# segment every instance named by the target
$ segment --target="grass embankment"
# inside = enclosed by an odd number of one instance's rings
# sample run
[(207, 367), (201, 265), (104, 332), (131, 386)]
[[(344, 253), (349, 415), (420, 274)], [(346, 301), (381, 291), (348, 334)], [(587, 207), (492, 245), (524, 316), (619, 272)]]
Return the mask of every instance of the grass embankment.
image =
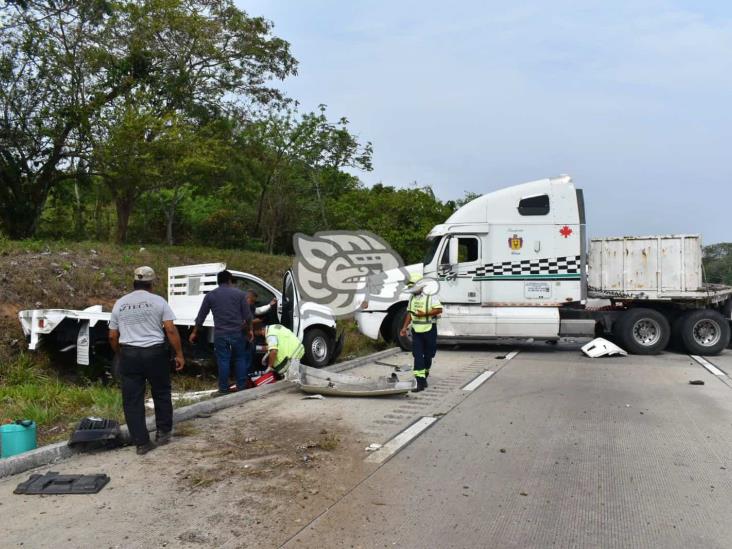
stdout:
[[(230, 268), (255, 274), (279, 289), (285, 271), (291, 266), (292, 258), (243, 251), (181, 246), (121, 246), (98, 242), (20, 241), (0, 240), (0, 422), (21, 418), (37, 421), (40, 444), (66, 438), (79, 420), (88, 414), (123, 421), (120, 391), (118, 387), (76, 367), (64, 367), (45, 351), (28, 352), (17, 317), (18, 310), (36, 308), (60, 308), (79, 309), (100, 303), (108, 311), (118, 297), (131, 290), (131, 279), (134, 268), (144, 264), (153, 267), (162, 279), (155, 291), (166, 297), (166, 273), (169, 266), (225, 261)], [(340, 361), (385, 348), (383, 343), (376, 343), (359, 334), (353, 321), (341, 321), (339, 326), (346, 331), (346, 342)], [(184, 375), (174, 375), (174, 390), (195, 390), (215, 388), (215, 369), (188, 368)]]

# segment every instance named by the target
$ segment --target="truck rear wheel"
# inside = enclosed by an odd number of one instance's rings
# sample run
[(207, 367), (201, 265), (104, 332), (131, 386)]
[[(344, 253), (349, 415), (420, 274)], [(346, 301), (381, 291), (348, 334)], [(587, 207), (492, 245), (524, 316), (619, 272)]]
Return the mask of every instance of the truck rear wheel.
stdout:
[(670, 337), (670, 324), (664, 315), (652, 309), (642, 308), (636, 308), (625, 311), (615, 324), (613, 332), (624, 349), (633, 354), (648, 355), (657, 354), (664, 350), (668, 344)]
[(679, 336), (684, 348), (689, 354), (700, 355), (716, 355), (726, 348), (730, 340), (730, 330), (729, 321), (716, 311), (707, 309), (686, 312), (679, 320)]
[(400, 332), (407, 314), (406, 306), (405, 308), (400, 309), (394, 314), (392, 322), (392, 337), (393, 339), (403, 351), (407, 351), (411, 352), (412, 348), (411, 330), (408, 330), (407, 336), (401, 336)]
[(305, 361), (308, 365), (316, 368), (320, 368), (328, 365), (333, 351), (334, 345), (333, 339), (325, 330), (318, 328), (311, 328), (305, 334), (303, 342), (305, 353), (304, 357)]

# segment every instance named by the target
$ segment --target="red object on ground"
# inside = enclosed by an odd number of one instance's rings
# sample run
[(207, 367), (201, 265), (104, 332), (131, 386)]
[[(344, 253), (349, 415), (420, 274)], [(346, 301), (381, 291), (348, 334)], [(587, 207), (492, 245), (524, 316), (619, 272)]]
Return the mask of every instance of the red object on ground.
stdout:
[(252, 380), (256, 386), (267, 384), (276, 383), (276, 377), (274, 373), (270, 371), (259, 376), (255, 378), (252, 378)]

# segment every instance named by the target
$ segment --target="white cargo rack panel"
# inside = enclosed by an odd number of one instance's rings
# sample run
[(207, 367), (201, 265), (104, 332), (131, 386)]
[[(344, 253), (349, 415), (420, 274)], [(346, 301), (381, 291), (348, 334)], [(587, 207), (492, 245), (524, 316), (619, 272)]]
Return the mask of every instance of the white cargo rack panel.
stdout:
[(589, 248), (588, 277), (589, 292), (592, 296), (603, 297), (625, 297), (637, 299), (691, 299), (707, 296), (710, 291), (704, 286), (702, 264), (702, 244), (700, 235), (663, 235), (661, 236), (632, 236), (591, 239)]

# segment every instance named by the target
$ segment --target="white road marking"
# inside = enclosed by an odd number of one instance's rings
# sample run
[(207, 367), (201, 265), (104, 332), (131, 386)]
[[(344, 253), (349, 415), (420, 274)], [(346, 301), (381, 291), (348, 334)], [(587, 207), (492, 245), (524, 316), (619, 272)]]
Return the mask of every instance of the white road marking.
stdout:
[(691, 355), (689, 356), (701, 365), (714, 375), (719, 376), (726, 376), (727, 374), (718, 368), (713, 364), (702, 357), (697, 355)]
[(510, 360), (520, 353), (518, 352), (520, 351), (513, 351), (506, 355), (505, 361), (506, 359), (506, 361)]
[(463, 391), (472, 391), (476, 389), (484, 382), (490, 378), (495, 372), (493, 371), (485, 371), (478, 376), (462, 388)]
[(425, 416), (397, 435), (365, 459), (366, 462), (381, 463), (391, 456), (419, 435), (431, 425), (439, 418), (429, 416)]

